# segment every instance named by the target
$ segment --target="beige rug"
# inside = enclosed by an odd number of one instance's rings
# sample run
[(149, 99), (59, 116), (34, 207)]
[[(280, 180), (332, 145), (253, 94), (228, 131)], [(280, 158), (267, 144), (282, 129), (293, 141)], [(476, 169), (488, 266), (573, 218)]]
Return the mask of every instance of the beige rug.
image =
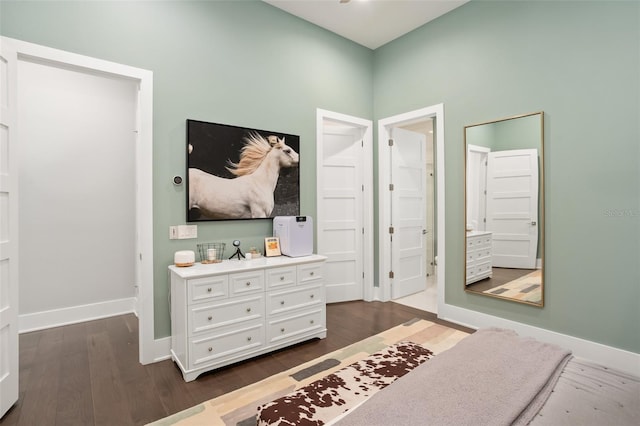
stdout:
[(235, 391), (210, 400), (198, 405), (150, 424), (156, 426), (178, 425), (183, 426), (222, 425), (255, 426), (255, 418), (258, 406), (269, 402), (349, 365), (402, 340), (406, 340), (423, 345), (436, 355), (453, 346), (465, 337), (467, 333), (423, 320), (415, 319), (301, 365)]
[(513, 299), (518, 300), (535, 303), (540, 303), (542, 299), (541, 292), (542, 273), (540, 269), (505, 284), (484, 291), (482, 293), (496, 295)]

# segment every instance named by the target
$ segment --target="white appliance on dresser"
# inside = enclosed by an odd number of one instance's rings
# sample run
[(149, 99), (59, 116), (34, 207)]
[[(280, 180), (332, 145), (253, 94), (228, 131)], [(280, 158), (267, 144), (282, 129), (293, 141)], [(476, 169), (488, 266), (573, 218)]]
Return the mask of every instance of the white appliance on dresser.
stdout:
[(466, 234), (466, 284), (467, 285), (492, 276), (492, 232), (488, 231), (468, 231)]
[(207, 264), (197, 263), (189, 268), (169, 266), (171, 278), (171, 357), (181, 370), (185, 381), (192, 381), (201, 373), (310, 339), (326, 337), (326, 309), (323, 267), (326, 257), (317, 254), (303, 257), (291, 258), (285, 256), (247, 260), (225, 260), (221, 263)]

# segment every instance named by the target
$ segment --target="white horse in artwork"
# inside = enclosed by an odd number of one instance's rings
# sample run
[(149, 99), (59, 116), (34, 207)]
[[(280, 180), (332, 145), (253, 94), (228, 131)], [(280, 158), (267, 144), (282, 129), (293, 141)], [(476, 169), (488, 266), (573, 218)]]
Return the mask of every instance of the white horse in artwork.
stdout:
[(195, 168), (189, 168), (189, 209), (198, 208), (203, 215), (213, 219), (265, 218), (270, 216), (274, 208), (274, 193), (281, 168), (294, 167), (299, 163), (299, 155), (292, 148), (285, 144), (284, 138), (279, 138), (272, 136), (265, 138), (256, 133), (251, 133), (245, 140), (245, 144), (241, 151), (240, 161), (236, 164), (229, 161), (227, 169), (237, 177), (231, 179), (223, 178)]

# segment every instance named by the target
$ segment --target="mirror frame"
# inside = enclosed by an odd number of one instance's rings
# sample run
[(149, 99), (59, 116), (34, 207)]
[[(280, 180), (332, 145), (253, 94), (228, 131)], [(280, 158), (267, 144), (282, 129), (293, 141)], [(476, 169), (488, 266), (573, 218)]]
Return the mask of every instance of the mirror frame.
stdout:
[[(544, 176), (545, 172), (544, 163), (544, 110), (531, 113), (524, 114), (468, 125), (464, 127), (464, 136), (463, 140), (464, 146), (464, 219), (463, 228), (464, 232), (463, 281), (463, 286), (466, 293), (473, 294), (515, 302), (541, 308), (544, 307), (545, 301), (545, 224), (545, 205)], [(531, 117), (539, 114), (540, 120), (540, 149), (538, 165), (539, 171), (538, 206), (539, 211), (538, 216), (538, 227), (539, 231), (538, 252), (540, 256), (541, 284), (541, 299), (539, 303), (507, 297), (495, 294), (485, 293), (475, 290), (467, 288), (466, 280), (467, 276), (467, 253), (468, 193), (467, 183), (468, 167), (468, 148), (467, 131), (469, 128), (509, 121), (521, 118)]]

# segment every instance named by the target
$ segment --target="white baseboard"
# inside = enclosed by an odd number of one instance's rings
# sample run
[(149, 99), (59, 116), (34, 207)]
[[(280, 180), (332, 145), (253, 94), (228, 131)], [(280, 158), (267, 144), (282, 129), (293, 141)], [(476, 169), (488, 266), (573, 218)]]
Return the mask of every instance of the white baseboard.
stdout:
[(513, 329), (520, 335), (534, 338), (541, 341), (552, 343), (572, 351), (573, 355), (607, 367), (628, 373), (640, 378), (640, 354), (635, 353), (579, 338), (533, 326), (470, 310), (451, 305), (438, 306), (438, 318), (475, 329), (487, 327), (497, 327)]
[(171, 336), (163, 338), (157, 339), (154, 340), (154, 358), (152, 362), (157, 362), (165, 360), (171, 358)]
[(39, 312), (27, 314), (19, 315), (19, 333), (23, 333), (61, 326), (71, 324), (99, 319), (134, 312), (136, 305), (136, 298), (121, 299), (71, 307)]

